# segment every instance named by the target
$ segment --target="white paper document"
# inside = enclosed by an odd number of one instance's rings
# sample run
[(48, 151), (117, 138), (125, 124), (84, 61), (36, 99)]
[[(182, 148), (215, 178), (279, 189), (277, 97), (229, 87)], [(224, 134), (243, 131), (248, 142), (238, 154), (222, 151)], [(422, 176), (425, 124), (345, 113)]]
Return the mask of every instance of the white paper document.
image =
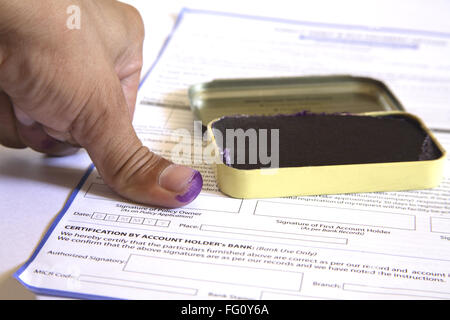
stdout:
[[(243, 200), (227, 197), (217, 189), (213, 166), (197, 162), (193, 166), (203, 174), (204, 188), (195, 201), (180, 209), (163, 209), (132, 203), (117, 196), (106, 186), (93, 166), (87, 173), (29, 261), (15, 274), (26, 287), (39, 293), (85, 298), (158, 299), (450, 299), (450, 175), (447, 170), (440, 187), (429, 190)], [(450, 150), (450, 115), (446, 105), (450, 99), (450, 62), (450, 34), (411, 30), (332, 25), (189, 10), (183, 10), (174, 30), (141, 87), (134, 122), (135, 129), (144, 143), (156, 152), (170, 158), (177, 142), (175, 132), (193, 132), (193, 115), (189, 108), (187, 89), (190, 85), (219, 78), (262, 77), (322, 74), (347, 74), (369, 76), (385, 81), (402, 102), (406, 110), (421, 117), (429, 127), (435, 129), (436, 136), (445, 149)]]

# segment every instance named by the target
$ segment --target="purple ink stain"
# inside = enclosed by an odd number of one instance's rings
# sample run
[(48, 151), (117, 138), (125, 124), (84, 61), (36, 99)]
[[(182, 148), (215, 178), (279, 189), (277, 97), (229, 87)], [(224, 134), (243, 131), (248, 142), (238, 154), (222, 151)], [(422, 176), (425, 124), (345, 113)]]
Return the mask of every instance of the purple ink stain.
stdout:
[(230, 152), (228, 148), (225, 148), (222, 153), (222, 158), (224, 159), (222, 159), (225, 165), (230, 166), (231, 166), (231, 159)]
[(188, 203), (192, 201), (197, 197), (201, 190), (202, 189), (203, 181), (201, 174), (197, 171), (196, 171), (189, 182), (189, 188), (187, 192), (181, 195), (177, 195), (176, 198), (179, 202), (186, 203)]

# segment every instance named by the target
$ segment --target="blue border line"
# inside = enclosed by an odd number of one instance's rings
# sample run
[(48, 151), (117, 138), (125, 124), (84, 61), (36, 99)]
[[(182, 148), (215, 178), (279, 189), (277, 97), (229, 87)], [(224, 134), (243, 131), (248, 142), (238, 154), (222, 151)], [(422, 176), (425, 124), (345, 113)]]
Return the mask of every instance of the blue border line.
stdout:
[(37, 287), (29, 285), (20, 279), (20, 276), (30, 264), (31, 264), (38, 254), (50, 236), (52, 232), (56, 227), (71, 205), (78, 193), (89, 176), (94, 168), (93, 162), (88, 168), (70, 196), (63, 208), (56, 218), (32, 255), (25, 264), (16, 271), (13, 276), (17, 280), (28, 289), (38, 294), (42, 294), (59, 296), (75, 298), (82, 299), (113, 299), (111, 298), (98, 296), (58, 290), (42, 288)]
[(217, 15), (238, 18), (265, 21), (285, 23), (287, 24), (304, 25), (315, 27), (324, 27), (340, 29), (355, 30), (363, 30), (373, 32), (395, 33), (410, 34), (446, 38), (450, 38), (450, 33), (434, 31), (411, 29), (387, 27), (378, 27), (359, 25), (343, 24), (319, 22), (297, 20), (280, 18), (260, 16), (245, 14), (226, 12), (213, 11), (211, 10), (197, 9), (183, 8), (182, 11), (190, 13), (200, 13), (210, 15)]
[(63, 208), (59, 214), (53, 222), (49, 229), (32, 255), (26, 263), (26, 264), (19, 268), (14, 275), (15, 276), (21, 274), (26, 268), (35, 258), (45, 243), (48, 239), (52, 231), (56, 226), (62, 218), (69, 208), (78, 193), (90, 174), (94, 168), (93, 162), (88, 168), (70, 196)]
[[(20, 276), (25, 270), (34, 260), (62, 218), (68, 210), (75, 198), (94, 168), (93, 162), (88, 168), (78, 184), (75, 188), (61, 211), (56, 218), (35, 250), (30, 258), (14, 273), (13, 277), (29, 290), (38, 294), (57, 296), (79, 299), (83, 299), (120, 300), (115, 298), (97, 295), (86, 294), (75, 292), (43, 288), (41, 288), (29, 285), (20, 279)], [(183, 17), (186, 10), (184, 7), (180, 12), (174, 25), (170, 33), (166, 39), (154, 62), (141, 80), (138, 89), (139, 90), (146, 80), (148, 76), (155, 66), (164, 52), (174, 33)]]
[(419, 48), (419, 45), (415, 44), (400, 44), (384, 42), (368, 41), (361, 40), (345, 39), (322, 38), (318, 37), (300, 36), (299, 39), (302, 40), (310, 40), (320, 42), (337, 43), (341, 43), (349, 45), (358, 45), (374, 47), (386, 47), (396, 49), (410, 49), (415, 50)]
[(153, 70), (156, 65), (159, 61), (170, 41), (175, 31), (178, 27), (185, 13), (190, 11), (190, 10), (186, 8), (182, 8), (172, 29), (170, 33), (164, 42), (155, 60), (149, 69), (145, 74), (142, 79), (139, 85), (138, 89), (142, 88), (141, 87), (147, 79), (149, 75)]
[[(377, 32), (406, 33), (407, 34), (419, 34), (427, 36), (433, 36), (437, 37), (450, 38), (450, 34), (438, 32), (419, 30), (410, 30), (406, 29), (381, 27), (377, 28), (365, 26), (351, 25), (345, 25), (315, 22), (300, 21), (278, 18), (274, 18), (257, 16), (242, 14), (212, 11), (197, 9), (182, 8), (172, 29), (165, 41), (154, 62), (141, 80), (138, 89), (139, 90), (161, 58), (180, 23), (185, 13), (197, 13), (202, 14), (227, 16), (237, 18), (276, 22), (290, 24), (347, 29), (356, 29)], [(94, 168), (94, 164), (90, 164), (87, 170), (74, 190), (61, 211), (53, 222), (49, 229), (30, 258), (14, 273), (13, 277), (19, 281), (24, 286), (28, 289), (38, 294), (57, 296), (79, 299), (105, 299), (117, 300), (117, 298), (66, 291), (60, 290), (41, 288), (29, 285), (20, 279), (20, 276), (36, 257), (56, 227), (71, 205), (80, 190)]]

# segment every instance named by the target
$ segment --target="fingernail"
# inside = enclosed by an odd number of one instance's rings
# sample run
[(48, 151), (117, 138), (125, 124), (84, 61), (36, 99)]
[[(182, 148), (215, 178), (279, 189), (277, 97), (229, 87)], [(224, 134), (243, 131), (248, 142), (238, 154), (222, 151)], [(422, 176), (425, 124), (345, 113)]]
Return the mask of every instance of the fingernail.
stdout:
[(189, 202), (196, 198), (200, 192), (203, 184), (203, 181), (200, 173), (193, 169), (185, 166), (173, 164), (164, 169), (161, 173), (159, 177), (159, 185), (165, 189), (174, 192), (184, 192), (183, 194), (175, 196), (177, 200), (184, 203)]
[(19, 122), (25, 126), (31, 126), (36, 122), (26, 114), (23, 111), (16, 107), (13, 107), (16, 118), (18, 121)]
[(186, 203), (188, 203), (195, 199), (201, 191), (203, 183), (203, 180), (201, 175), (197, 170), (194, 175), (191, 179), (189, 183), (189, 188), (185, 193), (181, 195), (177, 195), (176, 198), (179, 202)]

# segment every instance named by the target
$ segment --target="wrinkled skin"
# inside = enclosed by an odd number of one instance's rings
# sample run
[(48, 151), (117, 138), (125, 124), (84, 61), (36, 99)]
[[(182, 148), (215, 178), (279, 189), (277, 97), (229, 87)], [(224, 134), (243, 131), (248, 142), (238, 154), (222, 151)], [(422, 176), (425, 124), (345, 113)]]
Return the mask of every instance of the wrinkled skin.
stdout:
[[(142, 64), (142, 48), (144, 36), (144, 27), (139, 13), (131, 6), (112, 0), (58, 0), (20, 1), (0, 0), (0, 143), (7, 147), (20, 148), (29, 147), (39, 152), (57, 156), (67, 155), (76, 152), (80, 146), (85, 148), (105, 182), (120, 195), (138, 202), (167, 207), (179, 207), (193, 200), (201, 190), (201, 175), (189, 167), (174, 165), (169, 161), (153, 153), (140, 142), (132, 126), (132, 120)], [(71, 29), (67, 25), (68, 17), (67, 8), (75, 4), (80, 10), (80, 28)], [(189, 192), (189, 198), (181, 197)]]

